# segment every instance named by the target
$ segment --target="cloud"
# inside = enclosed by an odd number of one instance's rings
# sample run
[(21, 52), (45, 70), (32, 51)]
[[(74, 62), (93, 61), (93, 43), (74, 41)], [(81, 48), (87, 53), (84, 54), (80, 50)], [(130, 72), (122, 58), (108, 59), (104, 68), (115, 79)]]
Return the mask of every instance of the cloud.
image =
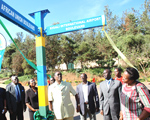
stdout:
[(98, 16), (103, 14), (103, 9), (104, 3), (103, 5), (104, 1), (105, 0), (93, 0), (95, 1), (91, 0), (85, 0), (84, 3), (85, 4), (83, 4), (79, 7), (78, 12), (77, 12), (79, 17), (81, 17), (79, 19), (81, 19), (82, 16), (82, 18), (86, 18)]
[(119, 4), (122, 6), (126, 4), (132, 0), (124, 0)]

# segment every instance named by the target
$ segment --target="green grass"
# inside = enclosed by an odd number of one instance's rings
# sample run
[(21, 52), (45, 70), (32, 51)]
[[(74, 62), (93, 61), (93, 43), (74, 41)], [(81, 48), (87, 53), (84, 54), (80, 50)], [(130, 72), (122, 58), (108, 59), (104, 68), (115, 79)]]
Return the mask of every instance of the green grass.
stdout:
[[(99, 76), (102, 77), (103, 75), (103, 71), (107, 68), (84, 68), (82, 69), (71, 69), (67, 71), (61, 73), (64, 74), (62, 75), (69, 73), (75, 73), (78, 78), (79, 76), (80, 75), (83, 73), (86, 73), (87, 72), (93, 75)], [(115, 68), (111, 68), (112, 72), (113, 72)]]
[[(66, 71), (69, 73), (76, 73), (77, 77), (83, 73), (86, 73), (87, 72), (93, 75), (99, 76), (102, 77), (103, 75), (103, 71), (107, 68), (84, 68), (82, 69), (77, 69)], [(114, 68), (110, 69), (113, 71), (114, 71)]]
[(3, 78), (3, 74), (0, 74), (0, 78)]
[[(26, 75), (18, 77), (19, 81), (21, 82), (28, 81), (36, 76), (37, 75)], [(7, 80), (2, 84), (7, 84), (11, 83), (11, 80), (9, 79)]]
[(18, 77), (18, 78), (20, 82), (27, 81), (28, 81), (36, 76), (37, 75), (26, 75), (22, 76)]
[(145, 82), (145, 79), (139, 79), (139, 82)]
[(6, 85), (12, 82), (10, 79), (2, 83), (5, 84), (6, 84)]

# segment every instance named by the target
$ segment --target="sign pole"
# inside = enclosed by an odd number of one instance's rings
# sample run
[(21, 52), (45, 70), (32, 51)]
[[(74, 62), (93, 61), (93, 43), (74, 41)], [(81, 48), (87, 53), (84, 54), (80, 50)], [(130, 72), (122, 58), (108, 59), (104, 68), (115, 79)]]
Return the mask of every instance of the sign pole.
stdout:
[(39, 71), (37, 71), (38, 88), (38, 95), (39, 105), (39, 109), (40, 115), (44, 118), (46, 118), (48, 111), (49, 111), (48, 106), (48, 94), (47, 81), (46, 68), (46, 64), (45, 47), (45, 40), (43, 32), (44, 30), (44, 18), (49, 11), (47, 10), (42, 10), (44, 11), (40, 11), (29, 14), (31, 16), (35, 19), (35, 25), (38, 26), (38, 27), (40, 31), (40, 36), (36, 36), (36, 57), (37, 67)]
[(90, 28), (103, 26), (106, 25), (106, 20), (104, 15), (80, 20), (70, 22), (56, 25), (50, 26), (45, 29), (47, 30), (44, 30), (44, 17), (48, 14), (46, 13), (50, 13), (48, 9), (40, 11), (35, 12), (30, 14), (29, 15), (35, 19), (35, 25), (6, 3), (4, 1), (0, 0), (0, 16), (1, 16), (5, 18), (15, 24), (27, 31), (33, 34), (37, 35), (36, 38), (36, 59), (38, 72), (37, 70), (38, 89), (38, 92), (39, 108), (40, 115), (46, 120), (47, 118), (46, 119), (49, 110), (48, 105), (48, 94), (46, 69), (46, 65), (45, 46), (45, 40), (44, 33), (48, 36), (75, 31), (77, 30), (86, 29)]

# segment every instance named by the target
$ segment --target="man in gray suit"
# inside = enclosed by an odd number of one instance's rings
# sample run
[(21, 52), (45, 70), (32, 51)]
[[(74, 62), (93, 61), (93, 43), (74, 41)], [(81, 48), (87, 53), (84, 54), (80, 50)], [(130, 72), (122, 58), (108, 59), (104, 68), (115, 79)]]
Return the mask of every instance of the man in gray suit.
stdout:
[(77, 86), (76, 91), (78, 95), (80, 103), (80, 104), (77, 105), (77, 109), (80, 105), (80, 111), (78, 109), (77, 112), (80, 112), (80, 115), (81, 120), (86, 120), (87, 114), (88, 112), (90, 119), (91, 120), (96, 120), (96, 117), (95, 112), (98, 112), (99, 110), (99, 99), (97, 90), (96, 85), (95, 83), (88, 82), (87, 80), (87, 76), (85, 73), (81, 74), (82, 83)]
[(16, 117), (19, 120), (23, 120), (23, 109), (24, 111), (26, 110), (25, 99), (25, 91), (23, 86), (19, 83), (18, 84), (19, 80), (17, 76), (12, 76), (11, 78), (12, 82), (6, 86), (6, 98), (8, 109), (10, 113), (10, 120), (16, 120)]
[(100, 83), (100, 113), (104, 116), (104, 120), (119, 120), (120, 106), (120, 99), (121, 87), (122, 85), (120, 81), (112, 79), (111, 76), (111, 70), (109, 69), (105, 69), (103, 73), (103, 75), (106, 80)]

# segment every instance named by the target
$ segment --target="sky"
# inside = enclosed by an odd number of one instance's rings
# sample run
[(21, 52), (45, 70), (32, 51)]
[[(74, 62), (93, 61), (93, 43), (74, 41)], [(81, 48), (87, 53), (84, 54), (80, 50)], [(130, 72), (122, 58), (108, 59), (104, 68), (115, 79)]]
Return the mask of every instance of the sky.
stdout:
[[(54, 23), (58, 22), (61, 23), (65, 23), (71, 21), (69, 20), (73, 21), (87, 18), (99, 16), (104, 14), (104, 11), (105, 7), (103, 7), (108, 5), (110, 10), (113, 12), (113, 15), (116, 15), (121, 17), (124, 10), (125, 12), (126, 10), (130, 11), (132, 7), (133, 8), (137, 10), (139, 10), (140, 9), (142, 4), (144, 4), (144, 0), (97, 0), (2, 0), (14, 9), (33, 23), (35, 22), (33, 18), (27, 14), (42, 10), (48, 9), (50, 12), (44, 19), (44, 29), (46, 29), (46, 27), (50, 26)], [(0, 17), (0, 18), (7, 28), (13, 38), (14, 38), (18, 37), (16, 35), (17, 32), (23, 32), (25, 38), (26, 35), (31, 35), (31, 37), (35, 37), (33, 35), (27, 32), (1, 16)], [(7, 41), (7, 45), (11, 44), (10, 43), (10, 39), (9, 37), (0, 25), (0, 33), (3, 34)]]

